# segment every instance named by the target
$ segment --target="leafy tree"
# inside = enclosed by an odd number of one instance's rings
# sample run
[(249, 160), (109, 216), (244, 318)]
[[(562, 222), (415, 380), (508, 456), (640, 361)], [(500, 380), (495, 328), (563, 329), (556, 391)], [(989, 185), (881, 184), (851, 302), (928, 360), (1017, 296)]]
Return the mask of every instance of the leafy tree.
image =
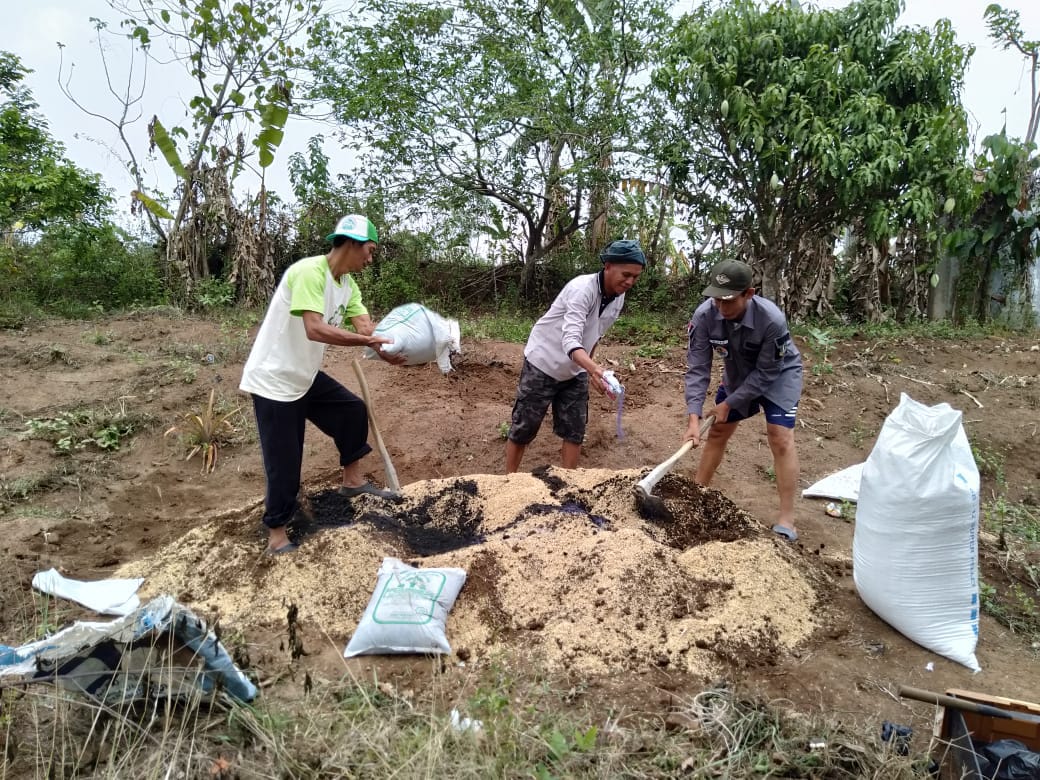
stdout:
[[(295, 82), (303, 52), (297, 46), (321, 12), (321, 0), (110, 0), (111, 7), (124, 16), (123, 27), (148, 59), (181, 62), (198, 88), (188, 105), (187, 123), (179, 124), (153, 117), (148, 126), (149, 151), (157, 149), (178, 179), (176, 196), (147, 192), (142, 185), (135, 150), (141, 142), (126, 135), (127, 113), (140, 101), (140, 94), (112, 90), (123, 98), (123, 117), (107, 119), (118, 127), (129, 156), (131, 173), (138, 177), (138, 188), (133, 194), (150, 215), (152, 227), (164, 244), (174, 275), (185, 288), (219, 269), (239, 285), (246, 297), (265, 296), (264, 288), (270, 280), (269, 258), (253, 250), (264, 248), (264, 209), (261, 195), (259, 234), (246, 217), (250, 207), (238, 209), (231, 196), (231, 188), (240, 171), (255, 160), (261, 174), (272, 163), (294, 104)], [(255, 232), (248, 235), (240, 234), (247, 227)], [(106, 27), (95, 21), (99, 34)]]
[(1035, 143), (1040, 122), (1040, 94), (1038, 94), (1038, 79), (1040, 79), (1040, 40), (1030, 40), (1026, 38), (1020, 23), (1020, 13), (1015, 10), (1004, 9), (1000, 4), (992, 3), (986, 9), (984, 14), (991, 38), (1005, 49), (1014, 48), (1029, 61), (1031, 80), (1030, 112), (1024, 141), (1030, 144)]
[(979, 322), (989, 319), (995, 276), (1002, 277), (1004, 292), (996, 294), (999, 301), (1007, 303), (1008, 291), (1028, 290), (1027, 274), (1040, 253), (1040, 232), (1038, 222), (1040, 211), (1040, 188), (1028, 186), (1040, 178), (1040, 159), (1033, 154), (1035, 147), (1008, 139), (1003, 132), (983, 139), (983, 151), (975, 160), (974, 203), (979, 204), (951, 235), (950, 248), (962, 259), (959, 285), (968, 310)]
[[(795, 3), (776, 3), (765, 8), (752, 0), (735, 0), (722, 6), (699, 9), (681, 19), (664, 49), (653, 79), (671, 110), (654, 138), (657, 154), (670, 164), (678, 197), (689, 204), (723, 242), (728, 241), (762, 271), (764, 291), (794, 315), (826, 310), (833, 281), (835, 236), (846, 226), (854, 223), (864, 245), (880, 247), (912, 225), (924, 242), (935, 247), (946, 202), (966, 201), (970, 175), (961, 162), (967, 147), (966, 120), (958, 95), (970, 50), (956, 44), (950, 23), (941, 20), (933, 30), (894, 28), (902, 4), (897, 0), (858, 0), (839, 10), (820, 10)], [(879, 285), (887, 255), (875, 253), (871, 285)]]
[(16, 229), (17, 224), (28, 230), (39, 230), (50, 224), (70, 221), (100, 223), (110, 201), (98, 175), (86, 172), (65, 158), (63, 145), (51, 137), (45, 119), (37, 113), (38, 105), (22, 82), (29, 71), (14, 54), (0, 50), (0, 200), (0, 231), (8, 232)]
[(451, 207), (475, 218), (483, 212), (486, 236), (523, 232), (524, 287), (529, 286), (536, 263), (552, 251), (564, 248), (605, 211), (604, 188), (612, 184), (612, 154), (628, 148), (633, 114), (633, 77), (647, 61), (649, 40), (665, 19), (660, 2), (624, 3), (613, 0), (580, 3), (573, 0), (463, 0), (450, 6), (395, 0), (364, 5), (357, 21), (322, 31), (315, 63), (318, 96), (331, 102), (346, 133), (373, 150), (363, 157), (363, 170), (399, 196), (434, 212), (434, 222)]

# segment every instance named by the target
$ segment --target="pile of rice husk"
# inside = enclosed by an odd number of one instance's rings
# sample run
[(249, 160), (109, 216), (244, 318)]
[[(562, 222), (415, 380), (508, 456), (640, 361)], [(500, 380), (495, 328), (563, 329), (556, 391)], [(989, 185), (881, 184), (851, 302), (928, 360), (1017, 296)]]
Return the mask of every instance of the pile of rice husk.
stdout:
[(540, 657), (551, 668), (593, 674), (651, 666), (712, 675), (724, 668), (768, 665), (813, 633), (816, 595), (791, 546), (776, 539), (720, 493), (669, 474), (654, 492), (665, 497), (669, 520), (643, 519), (632, 491), (641, 471), (539, 469), (533, 474), (479, 475), (414, 483), (403, 488), (404, 501), (397, 504), (370, 496), (346, 499), (331, 489), (315, 494), (290, 525), (290, 536), (302, 543), (298, 552), (266, 557), (256, 515), (201, 525), (149, 558), (123, 566), (118, 575), (146, 577), (142, 595), (168, 593), (226, 625), (246, 628), (277, 624), (289, 603), (297, 604), (299, 617), (346, 643), (371, 596), (381, 559), (389, 555), (421, 567), (460, 566), (468, 577), (448, 620), (447, 637), (456, 652), (471, 660), (509, 649)]

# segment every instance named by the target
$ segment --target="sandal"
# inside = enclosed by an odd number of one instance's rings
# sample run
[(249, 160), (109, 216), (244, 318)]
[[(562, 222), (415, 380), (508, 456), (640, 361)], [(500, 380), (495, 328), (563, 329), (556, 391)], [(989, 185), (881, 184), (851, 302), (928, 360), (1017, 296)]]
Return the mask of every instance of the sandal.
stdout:
[(772, 531), (776, 534), (791, 542), (797, 541), (799, 537), (797, 531), (782, 525), (777, 524), (772, 527)]
[(268, 547), (265, 551), (265, 555), (276, 555), (293, 552), (299, 549), (298, 545), (290, 542), (278, 548), (272, 548)]
[(356, 487), (341, 486), (338, 490), (338, 494), (348, 497), (355, 497), (363, 494), (367, 494), (388, 500), (395, 501), (399, 501), (401, 497), (398, 493), (391, 491), (379, 489), (370, 482), (367, 482), (360, 486)]

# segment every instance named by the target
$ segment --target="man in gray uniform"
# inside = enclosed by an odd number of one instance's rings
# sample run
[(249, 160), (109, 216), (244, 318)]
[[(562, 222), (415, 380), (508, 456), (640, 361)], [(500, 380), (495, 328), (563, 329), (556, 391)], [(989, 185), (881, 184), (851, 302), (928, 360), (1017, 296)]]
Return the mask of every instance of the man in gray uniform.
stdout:
[(608, 388), (603, 378), (604, 370), (592, 357), (598, 341), (620, 314), (626, 293), (633, 286), (645, 267), (645, 257), (637, 241), (619, 240), (610, 244), (600, 256), (604, 268), (599, 272), (576, 277), (566, 284), (549, 309), (534, 325), (527, 343), (506, 446), (506, 472), (517, 472), (527, 445), (534, 439), (550, 404), (553, 410), (554, 433), (562, 439), (561, 461), (564, 468), (577, 468), (587, 422), (589, 378), (597, 391), (603, 394)]
[(799, 469), (794, 440), (794, 426), (802, 385), (802, 359), (790, 335), (785, 316), (774, 303), (755, 294), (751, 267), (739, 261), (727, 260), (716, 264), (709, 273), (709, 284), (702, 293), (709, 298), (696, 309), (689, 324), (688, 368), (685, 377), (685, 395), (689, 424), (683, 440), (692, 440), (695, 446), (700, 444), (699, 429), (714, 353), (723, 359), (723, 381), (716, 394), (713, 412), (717, 420), (710, 430), (694, 479), (707, 487), (721, 462), (727, 445), (739, 422), (764, 409), (768, 442), (772, 453), (780, 506), (778, 521), (771, 530), (792, 542), (798, 539), (794, 521), (794, 504)]

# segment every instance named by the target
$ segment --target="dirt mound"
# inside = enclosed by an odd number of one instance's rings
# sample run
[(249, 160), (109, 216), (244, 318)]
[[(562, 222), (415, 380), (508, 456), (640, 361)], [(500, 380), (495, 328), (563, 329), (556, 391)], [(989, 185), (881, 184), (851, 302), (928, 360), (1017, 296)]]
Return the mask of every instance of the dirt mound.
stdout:
[(674, 520), (664, 524), (640, 518), (632, 491), (639, 471), (545, 470), (533, 474), (483, 475), (417, 482), (404, 488), (404, 500), (397, 504), (370, 496), (347, 500), (332, 490), (316, 493), (290, 526), (290, 535), (303, 543), (298, 553), (274, 557), (261, 555), (255, 516), (199, 526), (153, 556), (121, 567), (120, 576), (145, 576), (148, 593), (167, 592), (220, 618), (224, 626), (252, 627), (276, 623), (288, 603), (298, 604), (300, 619), (317, 624), (336, 641), (346, 642), (369, 599), (381, 559), (388, 554), (424, 567), (459, 566), (468, 572), (467, 582), (449, 618), (448, 636), (457, 653), (473, 659), (513, 648), (543, 657), (548, 666), (595, 674), (652, 665), (711, 675), (724, 666), (766, 666), (813, 633), (816, 595), (789, 548), (773, 539), (721, 494), (671, 475), (659, 485)]

